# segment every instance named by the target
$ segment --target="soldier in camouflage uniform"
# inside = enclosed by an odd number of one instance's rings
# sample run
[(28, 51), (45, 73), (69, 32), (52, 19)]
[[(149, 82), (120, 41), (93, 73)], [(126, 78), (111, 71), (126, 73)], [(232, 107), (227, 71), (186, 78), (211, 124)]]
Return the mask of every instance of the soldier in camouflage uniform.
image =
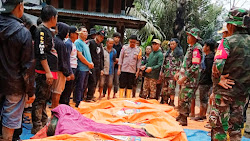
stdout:
[(162, 100), (161, 104), (166, 103), (172, 106), (174, 106), (174, 100), (176, 84), (176, 80), (174, 79), (174, 75), (180, 71), (178, 70), (180, 70), (183, 57), (183, 50), (181, 46), (179, 44), (179, 40), (175, 38), (174, 38), (170, 40), (170, 47), (167, 52), (165, 56), (165, 58), (162, 69), (162, 72), (164, 76), (163, 89), (162, 96)]
[(246, 99), (249, 94), (248, 92), (250, 89), (250, 62), (250, 36), (246, 28), (243, 24), (243, 17), (247, 15), (248, 11), (240, 8), (236, 8), (229, 11), (228, 18), (226, 21), (228, 30), (230, 36), (223, 39), (217, 51), (215, 56), (215, 60), (213, 66), (213, 84), (214, 100), (215, 102), (213, 106), (209, 120), (212, 127), (211, 137), (213, 141), (227, 141), (227, 131), (229, 134), (231, 141), (241, 141), (241, 130), (243, 127), (243, 109)]
[(180, 72), (175, 75), (175, 77), (176, 81), (179, 77), (179, 79), (177, 82), (178, 84), (183, 86), (182, 87), (180, 93), (179, 116), (177, 117), (177, 121), (179, 121), (180, 125), (187, 126), (187, 117), (189, 116), (191, 105), (191, 100), (194, 96), (195, 91), (197, 88), (199, 80), (199, 78), (201, 70), (202, 48), (202, 46), (196, 41), (200, 40), (199, 34), (200, 30), (196, 28), (192, 28), (187, 34), (188, 34), (187, 41), (189, 45), (185, 56), (183, 62)]

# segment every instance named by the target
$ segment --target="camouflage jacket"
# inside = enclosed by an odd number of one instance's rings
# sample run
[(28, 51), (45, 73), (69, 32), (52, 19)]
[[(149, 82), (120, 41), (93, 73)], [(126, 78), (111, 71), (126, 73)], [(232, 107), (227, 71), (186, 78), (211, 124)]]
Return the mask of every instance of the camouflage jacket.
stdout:
[(231, 36), (224, 38), (219, 46), (215, 56), (214, 66), (218, 69), (221, 75), (229, 74), (228, 78), (233, 80), (235, 81), (235, 85), (230, 89), (225, 89), (219, 85), (218, 84), (220, 78), (214, 78), (213, 76), (214, 89), (214, 93), (230, 96), (236, 97), (243, 96), (247, 96), (250, 89), (250, 39), (250, 35), (248, 35), (246, 31), (242, 31), (240, 32), (236, 32)]
[(197, 41), (197, 43), (192, 46), (191, 46), (188, 48), (184, 58), (182, 66), (180, 72), (180, 77), (179, 79), (186, 76), (187, 78), (184, 83), (183, 85), (187, 87), (197, 87), (198, 85), (201, 69), (202, 51), (202, 47)]
[(182, 56), (176, 57), (174, 57), (174, 53), (172, 50), (167, 56), (166, 54), (164, 61), (162, 69), (162, 71), (164, 74), (164, 78), (168, 78), (173, 79), (175, 74), (180, 71), (182, 60)]

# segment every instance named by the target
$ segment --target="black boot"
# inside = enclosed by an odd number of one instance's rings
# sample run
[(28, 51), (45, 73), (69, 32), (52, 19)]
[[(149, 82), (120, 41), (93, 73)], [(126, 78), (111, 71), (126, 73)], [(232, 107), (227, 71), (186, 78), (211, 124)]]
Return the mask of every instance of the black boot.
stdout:
[(175, 107), (174, 102), (175, 101), (170, 99), (169, 105)]
[(178, 123), (181, 118), (181, 116), (180, 113), (176, 119), (177, 122), (178, 120)]
[(187, 117), (183, 115), (180, 115), (180, 117), (179, 124), (183, 126), (187, 126)]

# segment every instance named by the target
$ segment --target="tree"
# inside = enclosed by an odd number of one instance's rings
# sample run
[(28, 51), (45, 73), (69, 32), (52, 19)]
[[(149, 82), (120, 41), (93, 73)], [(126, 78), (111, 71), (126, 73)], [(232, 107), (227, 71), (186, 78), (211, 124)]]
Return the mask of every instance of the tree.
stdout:
[(144, 19), (147, 23), (144, 28), (137, 32), (140, 38), (145, 40), (151, 34), (155, 35), (156, 38), (164, 39), (168, 39), (176, 37), (180, 40), (183, 47), (187, 47), (186, 38), (186, 31), (193, 27), (198, 27), (201, 31), (201, 37), (204, 39), (213, 38), (214, 34), (218, 27), (218, 17), (222, 10), (222, 7), (211, 3), (211, 0), (135, 0), (135, 5), (134, 12), (129, 14)]

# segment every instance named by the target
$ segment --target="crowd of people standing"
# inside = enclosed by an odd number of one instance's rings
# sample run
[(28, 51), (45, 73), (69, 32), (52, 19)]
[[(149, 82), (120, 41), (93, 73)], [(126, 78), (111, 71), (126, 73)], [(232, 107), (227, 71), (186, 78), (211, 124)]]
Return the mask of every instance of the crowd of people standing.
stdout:
[(211, 110), (208, 117), (212, 130), (212, 140), (227, 140), (227, 132), (229, 133), (230, 139), (236, 141), (241, 139), (241, 130), (243, 126), (243, 110), (250, 91), (250, 67), (249, 63), (250, 57), (250, 37), (248, 28), (243, 21), (249, 14), (247, 10), (236, 8), (230, 11), (222, 32), (223, 37), (219, 44), (214, 39), (208, 39), (202, 42), (199, 28), (193, 28), (187, 32), (187, 40), (188, 46), (185, 55), (178, 38), (172, 38), (169, 42), (166, 52), (161, 46), (161, 41), (157, 39), (152, 39), (152, 46), (147, 46), (144, 53), (140, 46), (141, 42), (136, 35), (131, 35), (128, 40), (128, 44), (121, 45), (121, 33), (115, 32), (112, 37), (105, 39), (107, 32), (103, 30), (96, 31), (93, 27), (89, 32), (85, 26), (75, 27), (62, 22), (57, 22), (58, 15), (57, 11), (53, 6), (47, 5), (41, 10), (41, 14), (36, 26), (24, 26), (27, 21), (20, 20), (23, 15), (23, 0), (7, 1), (3, 5), (0, 16), (0, 91), (2, 135), (3, 139), (12, 140), (14, 131), (21, 128), (23, 110), (26, 104), (32, 104), (32, 121), (33, 127), (30, 133), (35, 134), (47, 124), (48, 120), (46, 109), (48, 100), (52, 102), (51, 108), (55, 108), (60, 104), (70, 105), (71, 94), (77, 108), (81, 101), (94, 102), (98, 99), (93, 96), (98, 89), (99, 95), (99, 100), (105, 97), (109, 100), (113, 88), (113, 99), (119, 91), (119, 98), (129, 98), (136, 97), (136, 89), (139, 78), (143, 78), (139, 97), (147, 99), (161, 99), (161, 103), (175, 106), (176, 87), (180, 89), (178, 96), (178, 106), (179, 116), (175, 119), (183, 126), (187, 126), (187, 117), (194, 116), (194, 102), (197, 89), (200, 95), (200, 115), (193, 120), (205, 120), (210, 98)]

